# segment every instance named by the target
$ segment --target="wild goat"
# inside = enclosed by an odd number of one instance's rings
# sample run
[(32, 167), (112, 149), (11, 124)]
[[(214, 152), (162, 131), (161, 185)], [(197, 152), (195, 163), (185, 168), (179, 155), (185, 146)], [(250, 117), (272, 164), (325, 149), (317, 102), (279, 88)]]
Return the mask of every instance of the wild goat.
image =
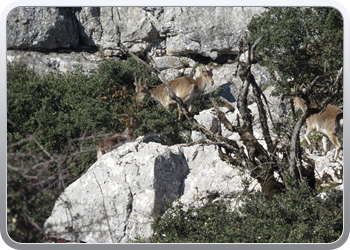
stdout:
[[(324, 112), (320, 114), (314, 114), (309, 117), (306, 121), (307, 125), (307, 130), (304, 137), (310, 146), (311, 143), (308, 137), (310, 133), (314, 130), (323, 134), (323, 150), (326, 155), (327, 149), (327, 136), (336, 148), (336, 153), (334, 157), (334, 162), (338, 158), (341, 147), (339, 143), (338, 138), (343, 136), (343, 110), (336, 106), (328, 104)], [(295, 113), (300, 109), (304, 112), (306, 111), (306, 106), (305, 102), (302, 98), (298, 97), (292, 97), (294, 103)], [(296, 86), (290, 90), (293, 94), (295, 92), (297, 87)], [(310, 106), (311, 108), (315, 107), (315, 103), (311, 103)], [(299, 89), (303, 87), (301, 86)]]
[(310, 146), (311, 143), (308, 137), (310, 133), (314, 130), (323, 134), (323, 148), (325, 154), (327, 151), (327, 136), (336, 148), (336, 153), (334, 157), (334, 162), (338, 158), (341, 147), (338, 140), (339, 137), (343, 137), (343, 110), (333, 105), (328, 104), (324, 112), (320, 114), (314, 114), (309, 117), (306, 121), (307, 125), (307, 130), (304, 137)]
[[(296, 96), (292, 97), (294, 106), (295, 113), (296, 112), (300, 109), (301, 110), (303, 111), (301, 112), (305, 112), (306, 110), (306, 105), (304, 99), (303, 99), (299, 97), (294, 97)], [(294, 93), (295, 93), (296, 89), (296, 85), (294, 88), (291, 88), (291, 92)], [(311, 103), (310, 106), (312, 108), (316, 105), (313, 103)]]
[[(209, 84), (213, 84), (214, 82), (212, 78), (212, 71), (209, 67), (205, 66), (199, 66), (196, 71), (201, 74), (195, 80), (190, 77), (185, 76), (174, 80), (169, 81), (169, 83), (174, 92), (188, 107), (189, 111), (191, 111), (194, 99), (197, 97), (199, 88), (203, 89)], [(137, 102), (141, 102), (147, 97), (151, 97), (162, 104), (166, 108), (171, 109), (177, 105), (179, 110), (179, 120), (182, 120), (183, 113), (181, 109), (174, 100), (171, 99), (168, 93), (164, 84), (161, 84), (157, 86), (149, 86), (147, 78), (145, 80), (145, 84), (141, 84), (141, 77), (138, 82), (136, 77), (135, 82), (137, 96), (136, 97)]]
[(118, 133), (110, 137), (107, 137), (99, 143), (97, 153), (97, 160), (99, 160), (102, 156), (108, 152), (124, 143), (133, 139), (133, 135), (135, 130), (140, 127), (140, 123), (139, 122), (133, 115), (128, 115), (126, 120), (122, 119), (118, 119), (126, 126), (126, 128), (123, 133)]

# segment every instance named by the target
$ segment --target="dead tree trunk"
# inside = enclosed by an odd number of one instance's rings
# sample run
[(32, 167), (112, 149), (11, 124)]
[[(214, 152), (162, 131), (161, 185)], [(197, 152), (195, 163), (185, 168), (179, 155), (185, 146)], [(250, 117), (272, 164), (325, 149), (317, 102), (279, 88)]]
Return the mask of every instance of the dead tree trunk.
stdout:
[[(274, 175), (274, 170), (276, 166), (276, 152), (273, 151), (275, 147), (272, 141), (269, 130), (265, 108), (262, 101), (262, 92), (258, 87), (254, 77), (251, 71), (251, 66), (257, 62), (254, 56), (254, 50), (263, 37), (261, 37), (256, 41), (252, 47), (248, 46), (248, 62), (246, 63), (238, 61), (238, 73), (243, 83), (240, 94), (237, 101), (237, 106), (243, 119), (243, 124), (240, 130), (237, 130), (246, 147), (248, 153), (248, 157), (253, 168), (251, 171), (251, 176), (257, 179), (262, 187), (262, 191), (267, 195), (267, 199), (270, 200), (274, 194), (281, 192), (284, 187), (284, 185), (277, 181)], [(259, 143), (253, 133), (253, 119), (248, 108), (247, 97), (249, 90), (249, 86), (253, 87), (254, 98), (258, 106), (259, 115), (259, 119), (263, 133), (264, 138), (267, 144), (267, 150)], [(240, 50), (238, 57), (243, 53), (243, 41), (241, 41), (239, 46)]]

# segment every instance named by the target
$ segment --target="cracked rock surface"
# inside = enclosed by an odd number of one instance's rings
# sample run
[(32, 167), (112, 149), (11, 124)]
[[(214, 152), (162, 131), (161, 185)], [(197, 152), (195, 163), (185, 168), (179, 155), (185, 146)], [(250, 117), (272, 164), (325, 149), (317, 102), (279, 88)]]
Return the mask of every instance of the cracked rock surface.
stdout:
[[(127, 143), (105, 155), (91, 167), (83, 176), (66, 188), (57, 200), (51, 215), (44, 224), (45, 231), (52, 236), (74, 241), (79, 240), (90, 243), (106, 243), (117, 242), (123, 243), (138, 237), (147, 238), (151, 236), (153, 232), (151, 225), (155, 217), (163, 214), (166, 210), (168, 201), (173, 202), (178, 196), (186, 204), (192, 203), (196, 197), (203, 199), (214, 196), (218, 198), (234, 200), (242, 193), (241, 176), (239, 169), (229, 165), (220, 159), (217, 146), (211, 145), (196, 145), (190, 146), (182, 145), (166, 146), (156, 142), (157, 138), (146, 139), (141, 137), (134, 142)], [(259, 188), (257, 181), (253, 181), (250, 188)]]
[(153, 142), (146, 143), (141, 140), (135, 142), (128, 143), (105, 155), (90, 168), (83, 176), (66, 188), (57, 201), (51, 215), (44, 224), (45, 231), (53, 236), (60, 237), (73, 241), (80, 240), (91, 243), (106, 243), (117, 242), (125, 242), (138, 236), (149, 237), (152, 233), (151, 226), (154, 216), (164, 213), (168, 200), (173, 201), (180, 192), (183, 179), (189, 172), (186, 160), (181, 150), (177, 147), (169, 147)]

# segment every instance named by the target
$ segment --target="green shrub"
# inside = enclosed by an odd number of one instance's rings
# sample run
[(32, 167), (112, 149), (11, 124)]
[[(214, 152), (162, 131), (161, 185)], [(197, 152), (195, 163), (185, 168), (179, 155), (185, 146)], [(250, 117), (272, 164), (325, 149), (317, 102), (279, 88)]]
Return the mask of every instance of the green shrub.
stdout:
[(209, 202), (198, 207), (191, 204), (186, 212), (182, 203), (170, 207), (162, 217), (158, 217), (153, 224), (154, 234), (147, 242), (174, 243), (184, 242), (201, 243), (330, 243), (336, 241), (342, 235), (343, 221), (343, 196), (341, 191), (331, 190), (326, 199), (315, 198), (305, 182), (298, 189), (289, 189), (283, 194), (275, 195), (271, 202), (266, 201), (264, 193), (256, 192), (242, 196), (238, 199), (244, 203), (238, 210), (232, 211), (229, 204), (224, 202)]
[(170, 143), (178, 143), (185, 142), (185, 138), (180, 137), (180, 133), (185, 127), (184, 122), (178, 120), (179, 114), (178, 109), (168, 110), (161, 105), (157, 105), (155, 101), (149, 98), (145, 103), (142, 109), (136, 114), (136, 118), (140, 121), (142, 121), (141, 126), (135, 132), (135, 136), (147, 135), (156, 133), (161, 135), (162, 140), (165, 142), (170, 138)]
[(96, 160), (96, 148), (101, 138), (95, 138), (77, 141), (84, 133), (86, 136), (123, 131), (125, 127), (118, 119), (122, 113), (132, 113), (143, 111), (141, 104), (137, 105), (134, 100), (134, 78), (139, 77), (148, 78), (150, 83), (157, 84), (158, 79), (148, 70), (130, 58), (126, 61), (118, 60), (109, 60), (103, 63), (97, 71), (93, 71), (88, 75), (84, 75), (81, 68), (65, 74), (53, 73), (46, 75), (41, 75), (26, 67), (24, 63), (8, 64), (7, 69), (7, 109), (8, 125), (7, 130), (8, 152), (8, 228), (10, 236), (17, 242), (38, 242), (43, 240), (41, 233), (34, 225), (41, 227), (46, 219), (51, 213), (55, 201), (63, 189), (87, 170)]
[(191, 112), (196, 115), (203, 110), (212, 108), (213, 106), (211, 100), (210, 102), (210, 98), (214, 98), (217, 102), (219, 106), (224, 106), (224, 102), (220, 100), (219, 94), (224, 90), (222, 88), (218, 88), (218, 89), (211, 93), (207, 94), (204, 93), (204, 90), (200, 89), (197, 97), (194, 101), (192, 110)]

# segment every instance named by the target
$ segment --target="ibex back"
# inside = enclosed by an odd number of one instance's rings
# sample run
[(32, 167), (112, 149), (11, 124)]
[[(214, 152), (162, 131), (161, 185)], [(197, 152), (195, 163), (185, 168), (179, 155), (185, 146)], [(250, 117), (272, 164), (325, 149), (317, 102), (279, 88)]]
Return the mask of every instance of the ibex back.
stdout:
[[(193, 104), (194, 99), (197, 97), (199, 88), (204, 89), (207, 84), (213, 84), (214, 82), (212, 78), (212, 72), (210, 68), (205, 66), (200, 66), (197, 68), (197, 72), (200, 72), (200, 76), (196, 78), (196, 80), (186, 76), (169, 81), (169, 83), (174, 92), (187, 106), (190, 112), (191, 111)], [(145, 85), (141, 83), (141, 77), (137, 82), (137, 78), (135, 78), (135, 83), (137, 96), (136, 97), (137, 102), (141, 102), (147, 97), (151, 97), (162, 104), (165, 108), (172, 109), (178, 106), (179, 112), (179, 119), (182, 120), (183, 113), (181, 109), (174, 100), (171, 99), (168, 93), (164, 84), (156, 86), (149, 86), (147, 78), (145, 81)]]
[(107, 137), (99, 143), (97, 153), (97, 160), (98, 160), (105, 154), (115, 148), (123, 144), (124, 143), (133, 139), (133, 135), (135, 130), (140, 127), (139, 121), (132, 115), (128, 115), (126, 120), (124, 119), (119, 119), (126, 127), (126, 128), (123, 133), (118, 133), (110, 137)]

